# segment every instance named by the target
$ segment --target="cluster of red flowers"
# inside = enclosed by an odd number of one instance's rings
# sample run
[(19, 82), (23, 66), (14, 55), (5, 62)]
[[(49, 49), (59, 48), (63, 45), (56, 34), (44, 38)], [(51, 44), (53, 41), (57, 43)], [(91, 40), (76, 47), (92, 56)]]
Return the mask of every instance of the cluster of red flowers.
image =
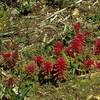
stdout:
[[(72, 40), (69, 44), (68, 47), (65, 48), (65, 52), (66, 52), (68, 56), (74, 57), (78, 54), (80, 54), (84, 52), (85, 37), (85, 34), (80, 31), (81, 30), (81, 26), (79, 22), (74, 24), (73, 23), (73, 27), (76, 33), (76, 34)], [(100, 63), (98, 62), (97, 61), (95, 65), (94, 63), (96, 62), (92, 60), (93, 59), (88, 58), (83, 62), (85, 67), (87, 68), (91, 68), (93, 66), (97, 67), (95, 68), (100, 68), (99, 65), (100, 67)], [(64, 47), (63, 48), (63, 43), (62, 43), (59, 41), (55, 44), (54, 49), (56, 56), (58, 54), (59, 55)], [(99, 37), (96, 41), (95, 50), (95, 54), (99, 55), (100, 53), (100, 39)], [(87, 34), (89, 35), (93, 33), (89, 32)]]
[(83, 61), (83, 63), (86, 69), (88, 69), (95, 68), (100, 69), (100, 61), (94, 61), (93, 59), (89, 58), (87, 58), (87, 59)]
[(12, 69), (16, 64), (18, 59), (18, 50), (13, 50), (15, 51), (7, 52), (3, 52), (2, 54), (4, 61), (6, 64), (8, 68), (8, 69)]
[(34, 63), (28, 65), (27, 67), (27, 71), (30, 75), (34, 75), (35, 74), (36, 66), (37, 63), (37, 66), (39, 66), (40, 67), (44, 61), (43, 57), (40, 55), (36, 55), (34, 59), (35, 63), (36, 63), (35, 65)]
[(78, 53), (82, 53), (83, 51), (84, 44), (85, 40), (85, 38), (83, 34), (83, 33), (80, 32), (81, 26), (79, 22), (74, 24), (73, 23), (73, 27), (76, 33), (76, 34), (72, 40), (69, 44), (68, 47), (67, 46), (65, 50), (67, 54), (68, 55), (72, 57), (75, 57)]
[(27, 67), (27, 71), (30, 75), (34, 75), (35, 73), (35, 68), (36, 68), (35, 64), (29, 64)]
[[(35, 65), (34, 63), (28, 65), (26, 70), (28, 73), (29, 74), (33, 76), (34, 75), (36, 70), (36, 66), (39, 66), (40, 70), (39, 70), (41, 74), (40, 77), (42, 77), (42, 79), (45, 79), (46, 76), (46, 79), (52, 79), (61, 81), (65, 79), (65, 74), (67, 67), (67, 63), (63, 56), (62, 58), (61, 52), (63, 51), (64, 47), (63, 43), (60, 41), (56, 41), (58, 42), (55, 42), (53, 50), (55, 55), (56, 55), (56, 62), (54, 63), (50, 62), (52, 61), (46, 60), (40, 55), (36, 55), (34, 58)], [(76, 33), (76, 34), (72, 40), (65, 49), (64, 51), (65, 51), (68, 56), (73, 57), (77, 56), (79, 54), (83, 53), (84, 51), (85, 38), (84, 34), (80, 32), (80, 29), (81, 27), (79, 22), (73, 25), (73, 26)], [(18, 58), (18, 50), (14, 50), (16, 51), (8, 52), (3, 52), (2, 55), (4, 59), (4, 61), (8, 68), (11, 69), (16, 65)], [(84, 66), (88, 69), (90, 69), (95, 66), (96, 68), (100, 69), (100, 62), (97, 62), (92, 59), (88, 57), (89, 58), (86, 58), (83, 62)], [(99, 55), (100, 53), (100, 39), (99, 37), (96, 41), (95, 50), (95, 54)], [(12, 78), (9, 78), (6, 82), (6, 83), (8, 87), (12, 87), (14, 82)]]
[[(43, 59), (44, 58), (40, 55), (35, 56), (35, 60), (34, 58), (35, 63), (39, 66), (41, 75), (40, 74), (40, 79), (42, 76), (42, 81), (46, 78), (47, 79), (51, 79), (53, 75), (55, 78), (55, 80), (63, 80), (64, 78), (64, 73), (66, 69), (67, 65), (65, 59), (63, 57), (59, 57), (58, 55), (58, 57), (55, 64), (54, 65), (51, 61), (47, 60), (47, 61)], [(35, 66), (36, 68), (35, 64), (30, 64), (27, 68), (28, 73), (32, 75), (33, 73), (34, 75), (35, 70)]]
[(71, 41), (69, 45), (66, 49), (66, 52), (69, 56), (74, 57), (76, 54), (81, 53), (83, 52), (84, 42), (85, 42), (84, 35), (81, 33), (80, 33), (76, 34), (76, 35), (72, 41)]
[[(35, 56), (34, 60), (37, 65), (39, 66), (41, 71), (44, 76), (50, 75), (53, 72), (57, 79), (59, 79), (63, 78), (64, 71), (66, 70), (66, 66), (67, 66), (65, 59), (62, 57), (60, 57), (61, 53), (64, 48), (64, 46), (62, 42), (60, 41), (56, 41), (58, 42), (55, 42), (53, 51), (57, 58), (56, 63), (54, 64), (50, 61), (45, 61), (43, 57), (40, 55)], [(80, 32), (81, 26), (79, 22), (77, 24), (76, 22), (73, 26), (76, 33), (76, 34), (72, 40), (66, 48), (65, 50), (67, 54), (68, 55), (72, 57), (74, 57), (78, 54), (83, 53), (84, 44), (85, 42), (85, 38), (84, 34)], [(90, 68), (95, 65), (93, 60), (89, 58), (87, 58), (83, 63), (86, 68)], [(27, 69), (27, 71), (31, 74), (33, 74), (35, 70), (35, 66), (36, 67), (34, 64), (30, 64)], [(98, 54), (100, 53), (100, 39), (97, 39), (96, 42), (96, 46), (95, 53)], [(100, 63), (96, 63), (96, 67), (99, 68), (100, 68), (99, 65), (100, 67)]]

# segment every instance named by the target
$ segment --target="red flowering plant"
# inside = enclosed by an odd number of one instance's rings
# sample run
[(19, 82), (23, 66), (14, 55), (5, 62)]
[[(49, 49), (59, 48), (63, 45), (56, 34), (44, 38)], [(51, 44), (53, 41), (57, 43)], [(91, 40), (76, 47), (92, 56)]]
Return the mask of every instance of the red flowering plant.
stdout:
[(62, 42), (61, 41), (57, 41), (56, 43), (55, 41), (54, 50), (54, 54), (58, 56), (59, 55), (60, 55), (63, 49), (63, 47), (64, 47)]
[(31, 63), (33, 64), (29, 64), (27, 67), (27, 69), (26, 69), (29, 74), (33, 76), (35, 73), (35, 68), (36, 68), (35, 64)]
[(11, 56), (11, 52), (3, 52), (2, 55), (4, 59), (5, 62), (10, 60)]
[(86, 69), (90, 69), (94, 67), (94, 60), (93, 60), (89, 57), (87, 58), (85, 58), (87, 59), (83, 61), (83, 63)]
[(61, 57), (59, 56), (56, 61), (53, 67), (53, 72), (52, 70), (53, 78), (53, 79), (56, 83), (58, 81), (62, 81), (66, 80), (66, 76), (64, 75), (66, 75), (66, 71), (67, 67), (66, 60), (65, 61), (64, 57)]
[(7, 68), (10, 69), (14, 68), (15, 64), (16, 65), (18, 58), (18, 50), (14, 50), (14, 51), (9, 52), (11, 51), (4, 52), (3, 51), (2, 56), (6, 65), (7, 65)]
[(52, 62), (48, 61), (44, 61), (41, 67), (41, 69), (43, 72), (43, 74), (48, 74), (49, 76), (52, 70), (52, 66), (53, 68)]
[(83, 52), (84, 42), (85, 42), (84, 35), (81, 33), (79, 33), (75, 35), (74, 39), (72, 39), (72, 40), (69, 44), (67, 48), (65, 50), (68, 55), (72, 57), (76, 57), (74, 56), (78, 54), (78, 53), (82, 53)]
[(34, 59), (35, 63), (39, 66), (43, 63), (44, 59), (41, 55), (36, 55)]
[(42, 83), (47, 83), (45, 82), (50, 81), (51, 77), (51, 73), (53, 68), (53, 65), (51, 61), (45, 61), (41, 64), (39, 76), (39, 81), (42, 85)]
[[(87, 57), (87, 49), (89, 49), (87, 43), (84, 33), (81, 32), (81, 28), (80, 23), (76, 23), (73, 25), (75, 32), (73, 31), (73, 32), (69, 29), (70, 32), (69, 33), (65, 32), (70, 36), (65, 36), (64, 41), (63, 39), (55, 42), (52, 40), (52, 42), (49, 42), (45, 45), (44, 43), (39, 52), (38, 50), (38, 53), (42, 54), (40, 55), (36, 54), (36, 55), (33, 62), (35, 62), (36, 63), (31, 63), (24, 67), (25, 61), (29, 61), (32, 60), (27, 58), (31, 58), (33, 59), (34, 52), (33, 48), (31, 49), (25, 50), (28, 52), (24, 53), (21, 54), (23, 54), (22, 56), (26, 58), (24, 59), (23, 57), (23, 62), (21, 62), (22, 65), (15, 68), (14, 67), (16, 64), (18, 60), (18, 50), (3, 52), (2, 55), (4, 62), (7, 66), (9, 69), (13, 69), (14, 70), (9, 70), (6, 72), (13, 72), (14, 77), (18, 77), (17, 78), (15, 82), (15, 79), (13, 78), (12, 77), (6, 80), (4, 86), (12, 92), (11, 96), (12, 96), (14, 91), (12, 90), (15, 89), (17, 86), (18, 88), (18, 94), (15, 94), (15, 99), (12, 98), (12, 100), (16, 100), (20, 98), (22, 98), (24, 99), (25, 96), (31, 88), (35, 87), (35, 85), (34, 83), (38, 81), (41, 83), (39, 84), (48, 83), (50, 82), (55, 85), (59, 83), (57, 82), (64, 82), (66, 79), (66, 75), (67, 75), (71, 76), (70, 78), (75, 75), (81, 75), (81, 72), (85, 70), (85, 72), (88, 71), (88, 72), (94, 67), (98, 69), (100, 69), (100, 63), (98, 60), (97, 62), (92, 59), (95, 55), (96, 58), (100, 53), (100, 41), (99, 37), (96, 41), (95, 47), (94, 51), (96, 55), (90, 54), (91, 55)], [(44, 60), (46, 59), (43, 57), (45, 57), (48, 59), (50, 58), (50, 60)], [(87, 48), (85, 50), (85, 46), (86, 44)], [(65, 48), (65, 52), (62, 50)], [(64, 46), (65, 44), (66, 45), (66, 49)], [(7, 93), (6, 90), (5, 88), (5, 93)], [(72, 34), (68, 34), (72, 32)], [(75, 36), (73, 36), (74, 34), (75, 33)], [(32, 50), (32, 52), (29, 51)], [(2, 69), (1, 69), (2, 71), (4, 70)], [(15, 70), (14, 72), (12, 71)], [(9, 90), (8, 93), (9, 95)], [(61, 38), (63, 38), (62, 36)], [(54, 44), (52, 44), (53, 42)], [(20, 65), (19, 63), (18, 65)], [(68, 71), (68, 75), (67, 72)], [(33, 79), (34, 77), (34, 81)], [(16, 84), (14, 83), (16, 82)], [(17, 84), (18, 82), (18, 86)], [(19, 99), (21, 100), (23, 99)], [(61, 42), (62, 41), (64, 42)], [(29, 57), (26, 57), (27, 56)], [(67, 69), (68, 67), (68, 70)], [(37, 87), (37, 84), (36, 85)]]

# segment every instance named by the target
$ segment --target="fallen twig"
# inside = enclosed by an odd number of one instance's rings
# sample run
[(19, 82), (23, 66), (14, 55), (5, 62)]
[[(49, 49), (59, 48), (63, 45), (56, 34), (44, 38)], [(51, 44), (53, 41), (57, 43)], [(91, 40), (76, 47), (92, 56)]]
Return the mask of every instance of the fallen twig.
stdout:
[(53, 17), (66, 10), (68, 8), (64, 8), (60, 10), (55, 12), (50, 16), (46, 18), (46, 19), (41, 22), (43, 22), (47, 20), (48, 20)]

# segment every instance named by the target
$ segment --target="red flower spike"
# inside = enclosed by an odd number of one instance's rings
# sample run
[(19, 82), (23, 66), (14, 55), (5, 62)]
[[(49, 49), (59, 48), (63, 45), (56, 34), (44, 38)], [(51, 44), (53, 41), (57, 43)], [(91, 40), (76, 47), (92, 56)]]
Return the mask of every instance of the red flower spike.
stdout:
[(36, 57), (35, 55), (34, 61), (35, 59), (35, 64), (36, 62), (39, 66), (42, 62), (43, 64), (43, 57), (41, 55), (37, 55)]
[(95, 50), (95, 54), (99, 55), (100, 53), (100, 39), (99, 37), (96, 41)]
[(2, 55), (4, 59), (4, 61), (8, 61), (11, 57), (11, 52), (3, 52)]
[(96, 62), (96, 68), (99, 69), (100, 69), (100, 62)]
[(63, 43), (59, 41), (57, 41), (54, 46), (54, 53), (57, 55), (59, 55), (61, 52), (63, 48)]
[(79, 53), (83, 53), (83, 49), (85, 41), (84, 35), (81, 33), (77, 33), (74, 38), (70, 43), (68, 47), (66, 48), (66, 52), (69, 56), (74, 57)]
[(50, 74), (52, 70), (53, 66), (53, 65), (50, 61), (47, 61), (43, 62), (43, 63), (41, 67), (41, 71), (45, 73), (43, 74)]
[(4, 59), (4, 61), (9, 69), (11, 69), (16, 65), (18, 58), (18, 50), (17, 50), (10, 52), (6, 52), (2, 53), (2, 55)]
[(66, 62), (64, 58), (63, 57), (59, 57), (58, 56), (57, 61), (56, 63), (60, 66), (63, 66), (63, 69), (66, 65)]
[(64, 78), (64, 74), (67, 66), (65, 59), (62, 57), (58, 57), (56, 63), (54, 65), (53, 70), (56, 72), (54, 74), (56, 75), (56, 79), (61, 80)]
[(83, 62), (85, 67), (87, 68), (91, 68), (94, 64), (94, 61), (92, 59), (88, 58)]
[(13, 78), (8, 78), (10, 79), (6, 80), (6, 85), (8, 88), (12, 88), (14, 84), (15, 83)]
[(78, 22), (74, 24), (73, 23), (73, 27), (75, 31), (75, 32), (79, 32), (81, 27), (80, 23)]
[(35, 65), (34, 64), (30, 64), (29, 66), (28, 64), (27, 71), (28, 73), (32, 75), (34, 75), (35, 71)]

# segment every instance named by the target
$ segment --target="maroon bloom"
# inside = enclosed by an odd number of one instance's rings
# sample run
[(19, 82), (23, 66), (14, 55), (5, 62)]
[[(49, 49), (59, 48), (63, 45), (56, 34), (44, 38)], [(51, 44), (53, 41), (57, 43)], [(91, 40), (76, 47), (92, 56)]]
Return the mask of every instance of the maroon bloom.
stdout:
[(57, 55), (59, 55), (61, 52), (63, 48), (63, 43), (61, 41), (57, 41), (54, 46), (54, 53)]
[(37, 55), (37, 57), (36, 55), (34, 59), (35, 61), (39, 66), (43, 61), (43, 57), (41, 55)]
[(13, 78), (8, 78), (10, 79), (6, 80), (6, 86), (11, 89), (13, 87), (14, 83), (15, 83)]
[(67, 65), (65, 59), (62, 57), (58, 57), (55, 64), (54, 65), (53, 69), (55, 73), (54, 74), (56, 79), (61, 80), (62, 80), (66, 77), (64, 76), (65, 74), (65, 73)]
[(29, 64), (31, 65), (28, 65), (27, 70), (28, 73), (32, 75), (36, 74), (35, 73), (35, 67), (37, 67), (33, 64)]
[(94, 61), (92, 59), (88, 58), (83, 62), (83, 63), (86, 68), (90, 68), (94, 65)]
[(73, 23), (73, 27), (75, 31), (75, 32), (79, 32), (81, 27), (80, 23), (78, 22), (74, 24)]
[(3, 52), (2, 55), (5, 63), (9, 69), (11, 69), (16, 65), (18, 58), (18, 50), (15, 50), (10, 52), (6, 51), (8, 52)]
[(44, 61), (41, 67), (41, 71), (45, 74), (50, 74), (52, 70), (53, 66), (52, 62), (48, 61)]
[(99, 37), (96, 41), (95, 50), (95, 54), (99, 55), (100, 53), (100, 39)]
[(7, 60), (11, 59), (11, 52), (3, 52), (2, 55), (4, 59), (4, 61), (9, 61)]

